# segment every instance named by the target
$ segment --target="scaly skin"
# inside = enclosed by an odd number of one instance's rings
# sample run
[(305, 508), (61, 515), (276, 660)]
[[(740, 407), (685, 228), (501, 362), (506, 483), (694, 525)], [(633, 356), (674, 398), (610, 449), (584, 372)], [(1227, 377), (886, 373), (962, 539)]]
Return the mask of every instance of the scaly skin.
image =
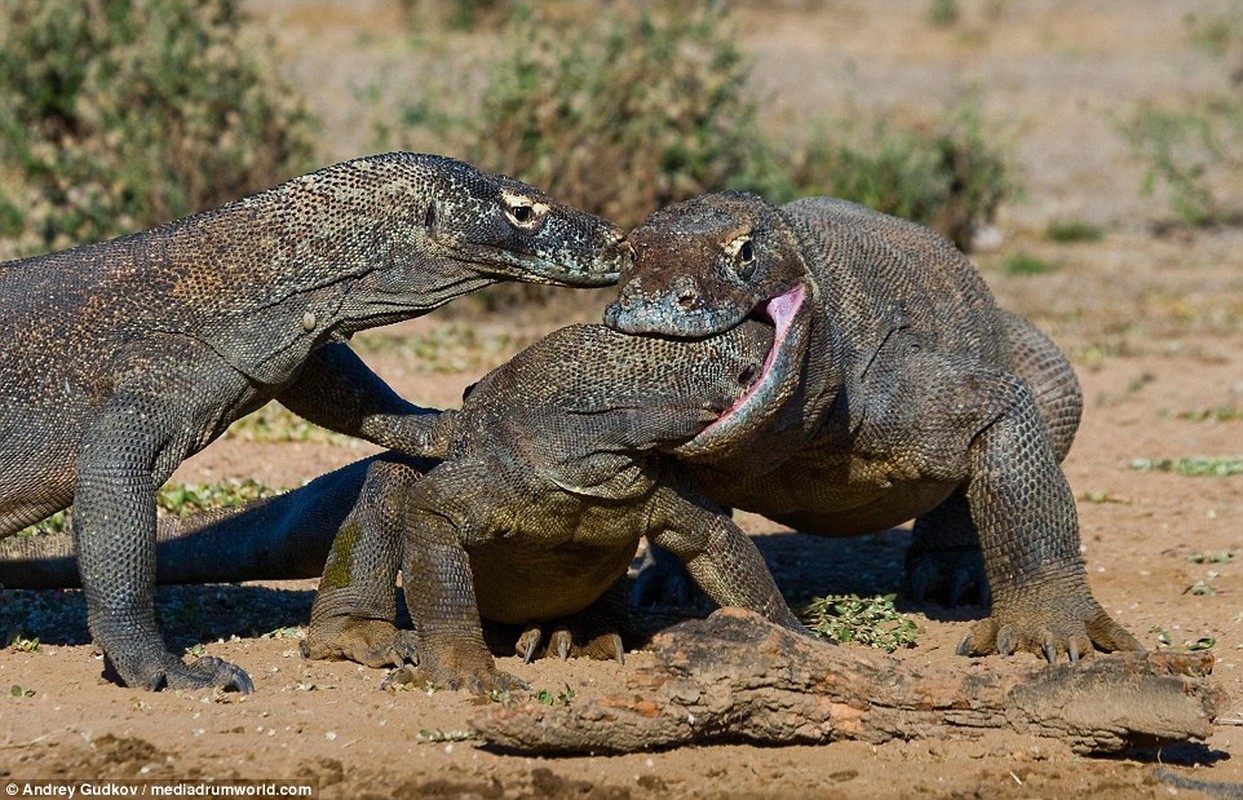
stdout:
[[(252, 503), (239, 512), (220, 512), (168, 522), (161, 534), (159, 579), (170, 583), (310, 576), (327, 555), (304, 652), (315, 658), (348, 658), (374, 667), (410, 663), (394, 680), (479, 691), (508, 688), (522, 682), (497, 670), (481, 629), (481, 618), (526, 628), (517, 647), (528, 659), (539, 653), (545, 622), (597, 610), (628, 566), (643, 534), (679, 556), (704, 591), (720, 604), (748, 607), (789, 628), (803, 630), (780, 596), (755, 546), (721, 509), (694, 493), (666, 451), (688, 441), (732, 406), (756, 376), (772, 341), (771, 327), (750, 322), (722, 336), (695, 342), (624, 336), (599, 326), (573, 326), (555, 332), (476, 383), (460, 410), (441, 413), (431, 439), (444, 458), (441, 463), (390, 453), (347, 466), (289, 494)], [(72, 565), (62, 536), (18, 539), (0, 546), (0, 586), (71, 586)], [(577, 640), (564, 628), (547, 636), (547, 647), (563, 656), (620, 657), (620, 643), (604, 621), (588, 618), (589, 636)], [(395, 628), (394, 580), (399, 569), (414, 631)]]
[(558, 204), (531, 187), (437, 155), (387, 154), (334, 165), (214, 210), (118, 239), (0, 265), (0, 371), (4, 411), (0, 439), (0, 535), (7, 535), (73, 503), (75, 539), (93, 635), (124, 684), (148, 689), (217, 686), (248, 692), (252, 681), (239, 667), (212, 658), (185, 664), (164, 647), (152, 613), (155, 549), (154, 492), (180, 462), (215, 439), (232, 421), (274, 398), (315, 423), (401, 450), (424, 447), (431, 418), (393, 393), (343, 343), (359, 330), (421, 315), (468, 292), (506, 279), (591, 287), (610, 284), (630, 254), (621, 232), (608, 222)]
[[(695, 485), (720, 505), (753, 511), (808, 532), (835, 537), (877, 531), (916, 517), (916, 544), (909, 559), (909, 587), (917, 597), (928, 591), (946, 554), (982, 558), (992, 602), (992, 616), (973, 626), (960, 647), (961, 654), (1032, 651), (1053, 660), (1061, 653), (1073, 660), (1096, 649), (1139, 650), (1138, 640), (1111, 620), (1090, 593), (1079, 548), (1076, 508), (1059, 462), (1069, 448), (1082, 406), (1074, 371), (1050, 341), (1020, 318), (1000, 310), (972, 265), (944, 239), (921, 227), (842, 200), (807, 198), (778, 208), (751, 194), (727, 193), (702, 197), (658, 211), (630, 235), (637, 257), (604, 321), (625, 332), (697, 337), (718, 334), (757, 313), (771, 317), (804, 347), (802, 357), (777, 361), (761, 380), (761, 387), (786, 387), (735, 411), (677, 450)], [(950, 558), (949, 595), (962, 595), (971, 576)]]

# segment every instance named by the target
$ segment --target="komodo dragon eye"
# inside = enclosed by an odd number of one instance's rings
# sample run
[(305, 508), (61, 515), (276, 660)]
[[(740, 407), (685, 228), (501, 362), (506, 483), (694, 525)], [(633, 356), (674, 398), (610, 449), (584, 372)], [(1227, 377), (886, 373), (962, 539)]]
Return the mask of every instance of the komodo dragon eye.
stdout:
[(742, 280), (749, 280), (754, 274), (756, 267), (756, 261), (753, 240), (750, 234), (743, 234), (729, 241), (724, 248), (727, 255), (732, 256), (734, 263), (734, 270)]
[(507, 219), (514, 227), (529, 231), (534, 231), (540, 227), (550, 210), (550, 206), (546, 203), (522, 195), (506, 192), (501, 197), (502, 208)]

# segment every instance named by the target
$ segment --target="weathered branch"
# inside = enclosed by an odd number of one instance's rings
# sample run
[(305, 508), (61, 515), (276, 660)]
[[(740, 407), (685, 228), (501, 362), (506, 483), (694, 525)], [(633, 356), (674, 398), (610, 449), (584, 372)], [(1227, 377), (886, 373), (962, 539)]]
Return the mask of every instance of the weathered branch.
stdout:
[(474, 724), (484, 739), (498, 746), (534, 751), (616, 753), (697, 743), (743, 741), (767, 745), (812, 744), (853, 738), (878, 743), (892, 739), (967, 737), (986, 729), (1005, 729), (1067, 741), (1076, 752), (1097, 753), (1209, 737), (1216, 712), (1227, 702), (1224, 692), (1206, 680), (1214, 659), (1210, 654), (1175, 655), (1162, 653), (1098, 656), (1076, 664), (1025, 666), (997, 659), (966, 661), (954, 669), (917, 669), (896, 658), (857, 652), (794, 634), (741, 610), (723, 609), (707, 619), (685, 622), (655, 637), (657, 665), (637, 671), (628, 681), (630, 693), (557, 709), (533, 703), (514, 708), (496, 708)]

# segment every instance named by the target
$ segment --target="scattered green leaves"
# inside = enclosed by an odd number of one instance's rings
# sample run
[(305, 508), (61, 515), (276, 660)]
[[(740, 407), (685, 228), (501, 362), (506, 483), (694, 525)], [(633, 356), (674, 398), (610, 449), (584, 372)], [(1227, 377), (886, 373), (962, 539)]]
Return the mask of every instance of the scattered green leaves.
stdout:
[(56, 513), (42, 521), (24, 529), (15, 534), (19, 536), (36, 535), (52, 535), (68, 533), (71, 529), (72, 517), (69, 508)]
[(354, 446), (358, 444), (358, 439), (322, 428), (293, 413), (277, 402), (273, 401), (236, 421), (226, 430), (225, 437), (244, 441), (269, 443), (300, 442), (326, 443), (341, 446)]
[(1195, 422), (1207, 422), (1214, 423), (1243, 421), (1243, 409), (1238, 406), (1217, 406), (1217, 407), (1197, 409), (1180, 412), (1176, 415), (1177, 419)]
[(18, 632), (14, 632), (9, 639), (8, 646), (17, 652), (35, 652), (38, 650), (40, 643), (39, 637), (27, 637)]
[(1119, 497), (1108, 491), (1100, 490), (1088, 490), (1081, 493), (1077, 499), (1083, 502), (1094, 504), (1125, 504), (1131, 501)]
[(261, 638), (280, 639), (301, 639), (305, 637), (303, 628), (295, 626), (288, 626), (275, 629), (263, 634)]
[(913, 621), (897, 611), (894, 605), (895, 594), (863, 598), (853, 595), (831, 595), (811, 599), (799, 611), (799, 616), (814, 634), (843, 643), (853, 642), (891, 652), (899, 648), (915, 646), (918, 629)]
[[(156, 499), (157, 512), (162, 515), (185, 516), (209, 509), (238, 507), (253, 500), (278, 495), (284, 490), (272, 489), (250, 478), (239, 480), (226, 480), (214, 483), (170, 483), (158, 489)], [(68, 533), (72, 524), (72, 507), (59, 512), (41, 522), (22, 530), (18, 535), (55, 535)]]
[(431, 743), (438, 743), (468, 741), (479, 738), (478, 734), (473, 731), (458, 729), (445, 730), (441, 729), (421, 729), (417, 735), (420, 741)]
[(1206, 457), (1183, 457), (1175, 459), (1158, 459), (1138, 458), (1133, 460), (1130, 465), (1131, 469), (1142, 472), (1155, 472), (1170, 473), (1188, 477), (1223, 477), (1243, 474), (1243, 457), (1210, 458)]
[(1183, 594), (1188, 594), (1194, 596), (1210, 596), (1216, 594), (1216, 588), (1206, 581), (1199, 581), (1185, 589)]
[[(1194, 640), (1185, 640), (1181, 648), (1173, 648), (1176, 650), (1183, 650), (1191, 652), (1209, 650), (1217, 644), (1216, 637), (1204, 636)], [(1165, 629), (1155, 626), (1148, 631), (1154, 635), (1160, 647), (1165, 648), (1172, 648), (1172, 635)]]
[(1020, 251), (1009, 256), (1002, 261), (1001, 269), (1004, 274), (1012, 276), (1027, 276), (1045, 274), (1055, 271), (1057, 267), (1054, 263), (1028, 253)]
[(10, 691), (11, 696), (18, 698), (27, 698), (32, 697), (36, 694), (35, 690), (29, 689), (24, 689), (19, 685), (15, 684), (11, 686)]
[(536, 695), (537, 701), (541, 704), (549, 706), (569, 706), (576, 696), (575, 690), (567, 683), (564, 688), (555, 693), (548, 690), (540, 690)]
[(1202, 551), (1204, 552), (1193, 553), (1186, 556), (1186, 560), (1192, 563), (1203, 564), (1210, 563), (1215, 564), (1231, 562), (1235, 554), (1231, 551)]
[(227, 480), (209, 484), (189, 484), (183, 483), (167, 484), (158, 491), (156, 500), (158, 509), (173, 516), (184, 516), (208, 509), (237, 507), (253, 500), (272, 496), (281, 493), (249, 478), (239, 480)]

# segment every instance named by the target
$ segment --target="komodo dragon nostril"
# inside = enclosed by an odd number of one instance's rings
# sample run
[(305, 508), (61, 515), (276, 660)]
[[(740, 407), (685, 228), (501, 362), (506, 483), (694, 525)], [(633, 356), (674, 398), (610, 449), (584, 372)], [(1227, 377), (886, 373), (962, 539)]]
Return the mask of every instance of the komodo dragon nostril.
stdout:
[(758, 364), (748, 364), (738, 376), (738, 381), (739, 385), (746, 387), (751, 385), (759, 374), (760, 368)]
[(696, 299), (696, 294), (691, 291), (686, 291), (678, 296), (677, 303), (682, 309), (689, 309), (694, 303)]

